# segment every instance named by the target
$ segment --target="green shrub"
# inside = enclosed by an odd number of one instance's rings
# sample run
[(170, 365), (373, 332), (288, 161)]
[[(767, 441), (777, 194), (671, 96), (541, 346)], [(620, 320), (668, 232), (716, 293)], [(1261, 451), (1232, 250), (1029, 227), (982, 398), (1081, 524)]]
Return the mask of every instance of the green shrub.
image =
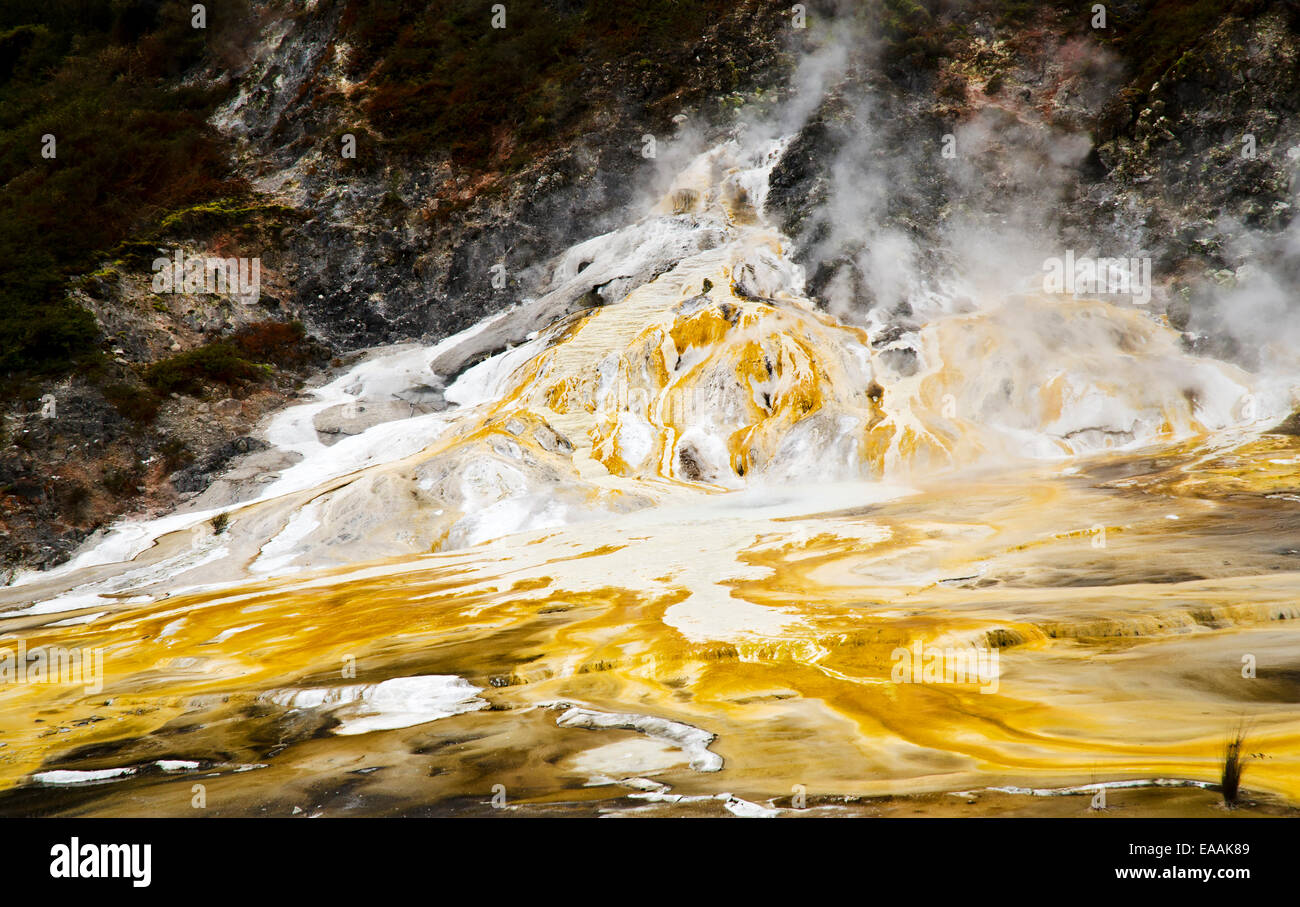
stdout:
[(62, 486), (61, 500), (65, 509), (75, 514), (79, 513), (90, 500), (91, 492), (87, 486), (79, 482), (74, 481)]
[(271, 363), (284, 368), (300, 367), (308, 363), (311, 357), (311, 350), (304, 327), (300, 322), (262, 321), (245, 326), (234, 333), (230, 342), (247, 360), (262, 363)]
[(0, 277), (0, 381), (13, 374), (38, 376), (51, 375), (66, 372), (95, 351), (99, 332), (95, 319), (88, 311), (57, 296), (57, 290), (51, 290), (53, 298), (44, 299), (34, 298), (40, 292), (35, 287), (6, 285)]
[(156, 418), (161, 401), (156, 394), (147, 389), (123, 382), (115, 382), (104, 387), (103, 392), (106, 399), (119, 414), (137, 423), (144, 424), (150, 423)]
[[(543, 0), (517, 0), (508, 5), (508, 28), (490, 29), (490, 4), (468, 4), (453, 0), (351, 0), (343, 18), (343, 28), (353, 52), (350, 59), (353, 78), (366, 78), (370, 93), (364, 108), (390, 147), (402, 152), (445, 152), (464, 166), (484, 170), (520, 157), (500, 159), (502, 130), (525, 142), (561, 140), (579, 125), (583, 114), (599, 106), (601, 100), (580, 83), (584, 74), (614, 67), (636, 68), (638, 60), (651, 59), (666, 65), (695, 46), (710, 24), (735, 9), (731, 0), (701, 0), (667, 3), (657, 0), (598, 0), (560, 4)], [(658, 90), (668, 93), (674, 86), (665, 81)]]
[[(261, 380), (270, 372), (272, 365), (287, 368), (302, 367), (311, 361), (315, 349), (300, 322), (261, 321), (239, 328), (228, 340), (219, 340), (156, 362), (144, 371), (144, 382), (158, 394), (181, 393), (199, 397), (208, 384), (240, 385)], [(147, 401), (138, 398), (140, 393), (157, 403), (157, 397), (146, 391), (137, 391), (135, 396), (129, 394), (129, 385), (114, 389), (111, 401), (122, 411), (124, 406), (132, 411), (146, 407)]]
[(238, 350), (229, 342), (217, 341), (157, 362), (146, 369), (144, 377), (147, 384), (160, 393), (182, 393), (195, 396), (202, 395), (205, 384), (218, 383), (233, 386), (256, 380), (264, 373), (256, 366), (240, 356)]
[(25, 79), (37, 77), (58, 63), (64, 52), (66, 42), (42, 24), (24, 24), (0, 33), (0, 85), (14, 78)]
[(1108, 6), (1108, 30), (1097, 34), (1098, 38), (1111, 44), (1133, 69), (1130, 85), (1145, 93), (1171, 67), (1191, 51), (1228, 18), (1234, 16), (1250, 18), (1271, 8), (1270, 0), (1142, 0), (1134, 4)]
[(165, 469), (169, 474), (194, 461), (194, 456), (185, 442), (175, 438), (169, 438), (160, 445), (159, 450), (163, 457)]
[(116, 497), (124, 497), (136, 492), (139, 479), (139, 467), (127, 468), (112, 466), (105, 469), (101, 475), (101, 483), (106, 490)]
[[(222, 139), (206, 122), (219, 96), (173, 83), (176, 76), (203, 60), (208, 42), (226, 28), (243, 27), (242, 0), (230, 0), (211, 21), (208, 35), (189, 26), (189, 4), (136, 0), (6, 0), (0, 7), (0, 211), (0, 384), (68, 372), (96, 353), (98, 332), (92, 315), (67, 299), (68, 278), (92, 268), (99, 256), (170, 210), (224, 194), (241, 184), (228, 178), (229, 166)], [(56, 136), (56, 157), (42, 158), (43, 135)]]

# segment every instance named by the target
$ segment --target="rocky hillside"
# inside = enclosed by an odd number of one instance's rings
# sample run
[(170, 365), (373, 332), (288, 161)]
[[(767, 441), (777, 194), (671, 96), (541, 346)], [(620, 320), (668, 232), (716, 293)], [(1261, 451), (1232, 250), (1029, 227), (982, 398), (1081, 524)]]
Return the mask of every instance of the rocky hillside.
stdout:
[[(508, 306), (545, 294), (562, 309), (610, 302), (617, 282), (551, 286), (551, 258), (576, 241), (611, 229), (677, 153), (764, 117), (798, 132), (772, 179), (772, 198), (825, 307), (868, 326), (904, 370), (908, 335), (931, 289), (1043, 256), (1027, 236), (1094, 254), (1141, 254), (1154, 260), (1153, 311), (1184, 332), (1189, 346), (1246, 361), (1260, 358), (1263, 339), (1251, 326), (1287, 320), (1300, 257), (1291, 229), (1299, 133), (1300, 3), (1136, 0), (1108, 4), (1101, 26), (1088, 5), (997, 0), (856, 3), (688, 2), (534, 0), (493, 3), (401, 0), (223, 0), (205, 5), (201, 28), (188, 2), (11, 0), (0, 13), (0, 193), (4, 200), (0, 265), (0, 565), (51, 565), (64, 559), (86, 535), (118, 514), (166, 510), (205, 488), (216, 470), (259, 446), (253, 426), (318, 373), (341, 367), (356, 350), (387, 342), (440, 339)], [(178, 256), (258, 262), (256, 293), (209, 283), (159, 285), (156, 262)]]

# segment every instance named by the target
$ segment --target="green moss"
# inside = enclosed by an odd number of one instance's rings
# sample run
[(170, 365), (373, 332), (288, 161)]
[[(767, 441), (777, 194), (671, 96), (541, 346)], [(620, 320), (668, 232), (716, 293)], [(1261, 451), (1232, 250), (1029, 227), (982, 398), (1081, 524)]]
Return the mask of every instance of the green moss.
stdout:
[(114, 264), (128, 270), (138, 270), (148, 268), (155, 259), (166, 254), (157, 241), (139, 240), (127, 240), (117, 244), (112, 251), (111, 256), (114, 260)]
[(278, 204), (247, 203), (231, 198), (223, 198), (186, 207), (168, 214), (159, 221), (157, 235), (198, 232), (231, 227), (248, 228), (265, 225), (273, 229), (283, 227), (286, 221), (297, 216), (297, 212), (292, 208)]

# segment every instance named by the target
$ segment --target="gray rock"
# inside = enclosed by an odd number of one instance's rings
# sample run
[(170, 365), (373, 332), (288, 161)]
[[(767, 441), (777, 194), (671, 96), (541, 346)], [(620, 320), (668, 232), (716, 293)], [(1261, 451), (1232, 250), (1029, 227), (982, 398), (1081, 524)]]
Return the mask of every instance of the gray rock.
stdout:
[(339, 404), (328, 408), (317, 414), (313, 422), (316, 431), (325, 435), (347, 436), (358, 435), (373, 426), (433, 411), (434, 407), (427, 404), (416, 404), (402, 400), (395, 401)]

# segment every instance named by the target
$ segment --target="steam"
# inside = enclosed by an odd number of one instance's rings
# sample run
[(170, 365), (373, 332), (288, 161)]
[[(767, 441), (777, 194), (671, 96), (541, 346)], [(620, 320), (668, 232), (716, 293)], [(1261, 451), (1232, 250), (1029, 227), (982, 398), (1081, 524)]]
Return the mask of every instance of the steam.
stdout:
[[(1296, 290), (1300, 283), (1300, 220), (1293, 220), (1287, 228), (1277, 233), (1247, 227), (1239, 222), (1222, 219), (1215, 226), (1227, 239), (1224, 257), (1237, 265), (1234, 269), (1222, 269), (1213, 275), (1213, 280), (1184, 294), (1195, 305), (1189, 307), (1186, 327), (1190, 336), (1215, 352), (1235, 358), (1264, 378), (1260, 388), (1261, 406), (1265, 413), (1293, 409), (1300, 401), (1294, 390), (1294, 378), (1300, 374), (1300, 323)], [(1289, 157), (1292, 162), (1291, 186), (1296, 187), (1294, 165), (1300, 154), (1300, 144)], [(1300, 203), (1300, 193), (1294, 193), (1292, 205)]]
[[(929, 92), (908, 92), (880, 77), (879, 15), (854, 16), (845, 8), (809, 26), (818, 33), (792, 81), (792, 93), (776, 116), (752, 129), (800, 133), (790, 149), (796, 172), (803, 158), (815, 162), (787, 198), (787, 224), (818, 301), (838, 319), (867, 327), (885, 366), (898, 363), (904, 377), (926, 364), (918, 332), (942, 318), (996, 310), (1018, 295), (1043, 295), (1045, 266), (1061, 259), (1110, 261), (1135, 288), (1128, 296), (1095, 295), (1115, 307), (1134, 307), (1163, 325), (1165, 313), (1189, 352), (1241, 365), (1257, 376), (1246, 404), (1238, 406), (1240, 421), (1271, 418), (1296, 406), (1290, 390), (1300, 373), (1300, 326), (1294, 289), (1300, 282), (1300, 221), (1279, 232), (1222, 220), (1214, 226), (1221, 257), (1232, 266), (1180, 294), (1173, 291), (1174, 276), (1160, 270), (1159, 236), (1152, 235), (1140, 202), (1095, 179), (1094, 142), (1086, 128), (1126, 75), (1110, 51), (1078, 38), (1044, 50), (1042, 72), (1012, 71), (1016, 84), (994, 92), (971, 78), (949, 111), (927, 107)], [(1041, 345), (1044, 325), (1021, 324), (1006, 341)], [(1285, 151), (1293, 186), (1299, 146)], [(1052, 296), (1068, 307), (1091, 294)], [(1120, 355), (1120, 349), (1098, 349), (1096, 356)], [(1190, 384), (1198, 370), (1189, 363), (1184, 369)], [(1098, 339), (1085, 331), (1079, 342)]]

